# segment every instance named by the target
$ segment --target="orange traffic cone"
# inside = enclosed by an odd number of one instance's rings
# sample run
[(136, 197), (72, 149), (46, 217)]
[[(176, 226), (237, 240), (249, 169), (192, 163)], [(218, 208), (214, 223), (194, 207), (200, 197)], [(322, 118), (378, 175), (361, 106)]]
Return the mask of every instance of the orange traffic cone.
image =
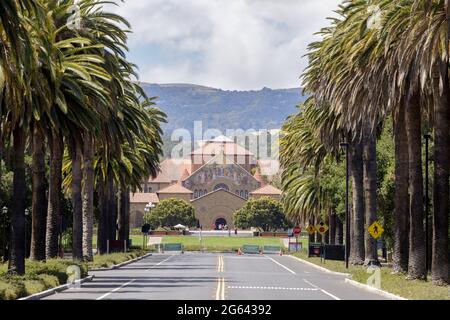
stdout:
[(238, 250), (238, 255), (242, 255), (241, 249), (239, 247)]

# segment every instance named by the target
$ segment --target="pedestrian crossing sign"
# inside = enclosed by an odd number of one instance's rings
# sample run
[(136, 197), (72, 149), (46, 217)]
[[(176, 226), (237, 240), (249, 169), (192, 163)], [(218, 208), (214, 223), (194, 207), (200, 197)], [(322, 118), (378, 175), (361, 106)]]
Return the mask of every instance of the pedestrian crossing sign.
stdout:
[(370, 227), (369, 225), (368, 231), (371, 235), (373, 238), (377, 239), (383, 234), (384, 230), (384, 229), (381, 224), (377, 221), (375, 221)]
[(306, 229), (309, 234), (313, 234), (316, 230), (316, 228), (312, 225), (308, 225), (308, 227)]
[(328, 225), (323, 222), (322, 222), (316, 226), (316, 230), (321, 234), (322, 234), (322, 235), (326, 233), (329, 229)]

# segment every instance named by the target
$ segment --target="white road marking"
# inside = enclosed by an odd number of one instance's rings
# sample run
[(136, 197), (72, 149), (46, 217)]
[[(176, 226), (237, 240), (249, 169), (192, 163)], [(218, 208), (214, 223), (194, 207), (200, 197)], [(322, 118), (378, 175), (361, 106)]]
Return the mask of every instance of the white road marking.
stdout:
[(313, 284), (309, 281), (305, 279), (303, 279), (304, 281), (315, 288), (316, 288), (325, 294), (331, 297), (336, 300), (341, 300), (340, 298), (334, 295), (319, 287)]
[(268, 259), (272, 261), (278, 265), (282, 267), (291, 273), (295, 275), (296, 273), (292, 270), (282, 264), (270, 257), (267, 257)]
[(273, 287), (249, 286), (229, 286), (226, 288), (231, 289), (248, 289), (267, 290), (282, 290), (301, 291), (318, 291), (321, 289), (317, 288), (305, 288), (285, 287)]
[(170, 256), (164, 260), (160, 262), (146, 270), (147, 271), (149, 271), (158, 266), (167, 261), (173, 257), (175, 256), (173, 255)]
[(106, 297), (115, 292), (130, 284), (136, 280), (137, 279), (132, 279), (132, 280), (113, 290), (103, 295), (96, 299), (97, 300), (101, 300)]
[(268, 259), (267, 257), (261, 256), (224, 256), (228, 259), (242, 259), (240, 260), (245, 259)]
[[(136, 279), (132, 279), (132, 280), (124, 284), (117, 288), (116, 288), (109, 292), (103, 295), (96, 299), (97, 300), (101, 300), (113, 293), (116, 292), (132, 283), (135, 281), (136, 281)], [(145, 271), (148, 271), (157, 266), (158, 266), (167, 261), (175, 255), (171, 255), (171, 256), (148, 269)]]

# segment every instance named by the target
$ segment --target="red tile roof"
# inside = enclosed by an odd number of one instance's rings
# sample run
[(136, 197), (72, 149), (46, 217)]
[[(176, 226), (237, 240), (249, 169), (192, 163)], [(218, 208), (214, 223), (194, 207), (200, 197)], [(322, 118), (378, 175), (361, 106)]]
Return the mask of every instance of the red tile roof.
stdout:
[(130, 203), (150, 203), (148, 202), (158, 203), (159, 201), (158, 195), (155, 193), (135, 193), (130, 195)]
[(282, 193), (282, 191), (276, 188), (271, 185), (267, 185), (263, 187), (252, 192), (250, 192), (250, 194), (265, 195), (281, 195)]
[(157, 193), (160, 194), (191, 194), (194, 193), (190, 190), (182, 186), (181, 184), (177, 183), (176, 183), (158, 191)]
[(190, 175), (189, 171), (186, 169), (184, 169), (183, 173), (180, 179), (180, 181), (183, 181), (187, 179)]
[(153, 183), (170, 183), (173, 181), (163, 173), (159, 173), (157, 177), (153, 179), (151, 177), (148, 182)]
[(260, 173), (259, 171), (256, 171), (255, 175), (254, 173), (254, 177), (259, 183), (260, 181), (261, 187), (267, 186), (266, 185), (266, 183), (263, 177)]

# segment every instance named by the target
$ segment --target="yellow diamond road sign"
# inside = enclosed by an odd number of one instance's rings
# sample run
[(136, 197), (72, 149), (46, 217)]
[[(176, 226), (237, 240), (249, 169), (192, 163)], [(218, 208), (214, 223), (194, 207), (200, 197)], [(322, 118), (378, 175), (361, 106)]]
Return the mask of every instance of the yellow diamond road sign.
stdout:
[(316, 230), (314, 226), (313, 225), (309, 225), (306, 229), (309, 234), (313, 234)]
[(329, 229), (328, 225), (322, 222), (316, 226), (316, 230), (320, 233), (322, 234), (326, 233)]
[(377, 221), (376, 221), (368, 228), (368, 232), (372, 235), (373, 238), (377, 239), (383, 234), (384, 230), (384, 229), (381, 224)]

